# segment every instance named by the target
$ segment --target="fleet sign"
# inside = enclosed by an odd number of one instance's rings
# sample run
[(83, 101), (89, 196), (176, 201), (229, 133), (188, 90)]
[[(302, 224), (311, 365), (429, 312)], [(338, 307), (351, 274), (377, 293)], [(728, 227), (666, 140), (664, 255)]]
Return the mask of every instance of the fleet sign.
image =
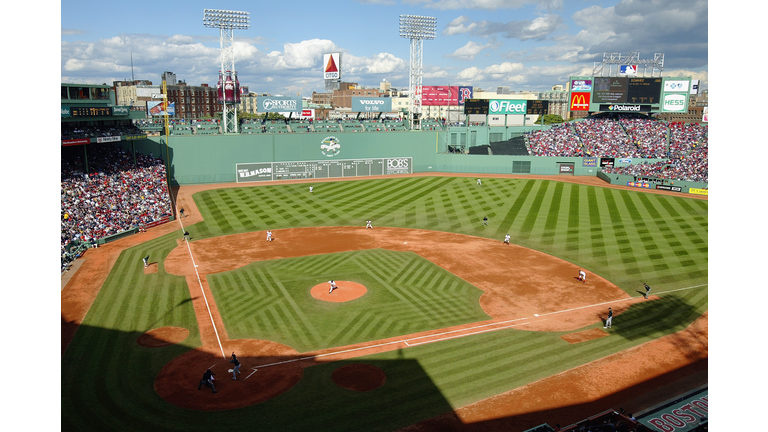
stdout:
[(525, 115), (527, 111), (527, 100), (509, 100), (491, 99), (489, 105), (489, 114), (494, 115), (494, 114), (505, 115)]
[(371, 97), (352, 97), (351, 110), (353, 112), (392, 112), (391, 99), (392, 98)]
[(687, 111), (687, 98), (685, 94), (664, 94), (663, 99), (662, 112), (683, 112)]

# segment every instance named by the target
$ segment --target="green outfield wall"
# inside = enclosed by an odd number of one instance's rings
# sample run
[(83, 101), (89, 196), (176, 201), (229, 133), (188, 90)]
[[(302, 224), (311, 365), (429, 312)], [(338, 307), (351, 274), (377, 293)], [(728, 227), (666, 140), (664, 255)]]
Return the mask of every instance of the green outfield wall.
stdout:
[[(498, 134), (494, 139), (505, 139), (523, 132), (522, 128), (491, 128), (473, 127), (464, 129), (452, 127), (447, 131), (414, 131), (375, 133), (360, 133), (344, 132), (333, 134), (316, 133), (294, 134), (243, 134), (171, 136), (166, 147), (164, 137), (150, 137), (145, 139), (122, 141), (121, 145), (128, 151), (163, 157), (169, 161), (169, 175), (172, 186), (198, 184), (236, 182), (236, 164), (243, 163), (413, 157), (413, 173), (437, 172), (491, 174), (529, 174), (533, 175), (598, 176), (597, 158), (489, 155), (449, 154), (447, 150), (452, 141), (469, 141), (469, 138), (460, 138), (460, 134), (476, 132), (476, 145), (488, 144), (492, 133)], [(635, 179), (630, 176), (609, 175), (600, 177), (609, 183), (624, 185)], [(690, 189), (707, 189), (706, 183), (681, 182), (674, 183), (686, 192)], [(336, 138), (339, 147), (330, 152), (321, 147), (330, 135)], [(623, 162), (616, 158), (616, 166), (652, 161), (639, 159)]]

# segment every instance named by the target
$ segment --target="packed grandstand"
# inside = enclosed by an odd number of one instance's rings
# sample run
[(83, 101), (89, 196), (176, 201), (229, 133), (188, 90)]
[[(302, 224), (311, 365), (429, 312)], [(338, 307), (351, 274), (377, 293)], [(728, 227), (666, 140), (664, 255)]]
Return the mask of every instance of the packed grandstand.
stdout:
[(162, 159), (136, 153), (135, 158), (116, 145), (101, 144), (88, 146), (87, 169), (82, 147), (63, 147), (61, 161), (61, 258), (62, 271), (88, 247), (94, 246), (99, 239), (127, 231), (141, 229), (145, 226), (171, 216), (171, 204), (166, 179), (166, 170)]
[[(61, 162), (61, 239), (62, 271), (88, 247), (95, 246), (98, 240), (127, 231), (136, 230), (173, 215), (166, 179), (166, 168), (161, 158), (138, 154), (134, 157), (116, 144), (88, 145), (87, 168), (82, 147), (63, 147)], [(603, 172), (647, 178), (708, 182), (708, 126), (695, 123), (668, 122), (645, 116), (613, 114), (560, 124), (545, 129), (528, 132), (524, 135), (525, 149), (530, 156), (563, 157), (603, 157), (648, 159), (643, 163), (624, 166), (602, 167)], [(401, 118), (376, 121), (341, 120), (249, 120), (241, 122), (241, 133), (290, 133), (354, 131), (365, 132), (382, 132), (406, 130), (406, 123)], [(106, 126), (73, 126), (62, 123), (61, 139), (82, 138), (134, 134), (161, 128), (163, 123), (156, 120), (137, 120), (133, 125), (117, 124)], [(171, 130), (183, 134), (207, 132), (215, 133), (219, 123), (209, 120), (175, 120), (171, 122)], [(426, 124), (429, 130), (443, 130), (453, 126), (440, 119), (430, 119)]]

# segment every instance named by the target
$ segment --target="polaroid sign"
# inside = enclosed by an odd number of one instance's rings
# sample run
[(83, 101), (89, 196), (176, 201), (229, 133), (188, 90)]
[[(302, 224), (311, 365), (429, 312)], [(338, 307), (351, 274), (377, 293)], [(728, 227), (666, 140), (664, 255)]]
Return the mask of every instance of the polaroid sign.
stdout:
[(516, 115), (525, 115), (527, 112), (527, 100), (491, 100), (489, 104), (489, 114)]
[(612, 105), (604, 104), (599, 105), (599, 111), (602, 112), (651, 112), (652, 108), (650, 105), (628, 105), (610, 104)]
[(682, 94), (665, 94), (663, 99), (662, 112), (685, 112), (687, 107), (687, 99), (686, 95)]

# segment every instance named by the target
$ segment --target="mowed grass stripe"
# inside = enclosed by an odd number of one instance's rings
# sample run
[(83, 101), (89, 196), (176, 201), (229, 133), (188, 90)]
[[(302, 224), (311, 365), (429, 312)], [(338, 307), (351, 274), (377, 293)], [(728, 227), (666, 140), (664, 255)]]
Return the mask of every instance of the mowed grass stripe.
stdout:
[(507, 232), (511, 233), (515, 230), (511, 229), (523, 205), (534, 186), (536, 182), (526, 181), (520, 193), (515, 200), (510, 209), (505, 216), (503, 220), (499, 223), (499, 227), (496, 231), (496, 237), (506, 235)]

